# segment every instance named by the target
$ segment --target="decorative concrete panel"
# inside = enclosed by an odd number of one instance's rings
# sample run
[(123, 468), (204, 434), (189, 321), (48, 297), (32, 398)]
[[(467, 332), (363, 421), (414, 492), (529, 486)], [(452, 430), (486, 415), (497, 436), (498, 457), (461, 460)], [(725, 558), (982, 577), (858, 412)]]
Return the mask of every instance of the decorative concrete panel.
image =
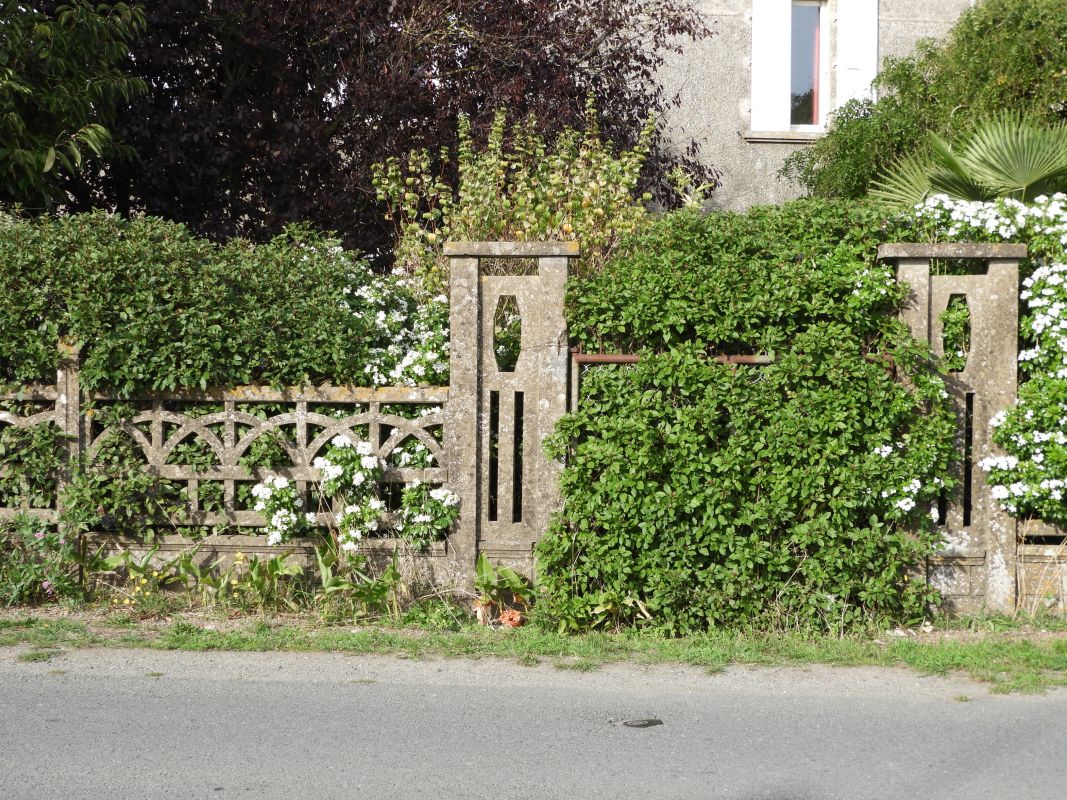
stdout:
[[(368, 387), (332, 386), (275, 388), (260, 386), (184, 391), (128, 399), (80, 391), (77, 350), (63, 345), (55, 384), (0, 392), (0, 424), (22, 428), (54, 424), (69, 443), (56, 485), (58, 498), (70, 476), (68, 467), (84, 455), (91, 459), (119, 432), (133, 440), (150, 472), (182, 488), (186, 506), (164, 523), (156, 539), (163, 554), (189, 548), (188, 539), (167, 535), (169, 526), (263, 527), (267, 520), (242, 501), (240, 487), (273, 473), (293, 480), (322, 525), (333, 525), (335, 510), (314, 503), (313, 489), (320, 477), (312, 462), (338, 434), (369, 443), (386, 463), (409, 441), (421, 443), (433, 458), (429, 467), (413, 469), (394, 462), (385, 470), (385, 484), (418, 481), (448, 485), (460, 498), (460, 517), (447, 541), (430, 547), (423, 561), (436, 563), (427, 574), (413, 573), (437, 583), (470, 583), (479, 549), (497, 561), (509, 561), (530, 572), (533, 549), (559, 504), (558, 478), (561, 465), (545, 457), (542, 444), (566, 409), (569, 355), (563, 303), (569, 260), (580, 253), (575, 242), (523, 243), (448, 243), (444, 250), (450, 258), (450, 387)], [(494, 312), (504, 297), (513, 298), (522, 332), (517, 361), (504, 367), (494, 353)], [(204, 558), (224, 560), (237, 551), (268, 550), (260, 538), (228, 534), (211, 536), (199, 546)], [(267, 468), (245, 466), (246, 456), (263, 437), (271, 437), (284, 453), (283, 463)], [(536, 268), (517, 274), (483, 274), (482, 262), (491, 259), (525, 259)], [(45, 523), (58, 523), (62, 509), (59, 502), (48, 508), (0, 508), (0, 520), (29, 510)], [(395, 541), (388, 538), (364, 543), (369, 558), (390, 558)], [(136, 410), (118, 423), (101, 423), (104, 408), (119, 402)], [(314, 557), (310, 541), (286, 545), (301, 559)], [(194, 444), (201, 459), (194, 465), (177, 456)], [(121, 546), (112, 536), (98, 539), (107, 550)]]
[[(970, 344), (964, 368), (946, 376), (946, 388), (957, 410), (957, 443), (961, 456), (956, 475), (959, 487), (954, 496), (947, 498), (942, 528), (945, 544), (940, 558), (927, 569), (931, 582), (943, 589), (950, 603), (975, 611), (983, 606), (996, 611), (1013, 611), (1016, 601), (1017, 522), (1001, 509), (977, 465), (981, 459), (999, 452), (992, 442), (990, 420), (997, 412), (1015, 403), (1017, 387), (1019, 262), (1027, 253), (1024, 245), (968, 244), (892, 244), (879, 247), (879, 258), (896, 260), (898, 278), (909, 285), (910, 291), (902, 317), (916, 339), (928, 342), (935, 355), (943, 356), (943, 328), (940, 317), (954, 297), (962, 297), (970, 312)], [(931, 265), (942, 259), (988, 262), (986, 274), (949, 275), (935, 274)]]
[[(449, 243), (444, 250), (451, 259), (453, 342), (458, 343), (456, 325), (473, 326), (478, 335), (464, 334), (459, 355), (453, 344), (453, 368), (449, 415), (463, 413), (464, 421), (451, 428), (473, 437), (467, 441), (467, 461), (479, 464), (477, 470), (467, 470), (468, 481), (462, 487), (459, 532), (468, 539), (475, 537), (477, 553), (529, 573), (533, 566), (533, 547), (543, 534), (559, 504), (558, 478), (562, 465), (545, 457), (542, 445), (566, 410), (570, 353), (562, 305), (569, 260), (580, 253), (576, 242), (542, 243)], [(494, 348), (497, 331), (496, 313), (504, 298), (513, 298), (521, 334), (518, 358), (511, 369), (502, 369)], [(482, 261), (490, 259), (529, 259), (535, 262), (537, 271), (517, 270), (523, 274), (483, 274)]]

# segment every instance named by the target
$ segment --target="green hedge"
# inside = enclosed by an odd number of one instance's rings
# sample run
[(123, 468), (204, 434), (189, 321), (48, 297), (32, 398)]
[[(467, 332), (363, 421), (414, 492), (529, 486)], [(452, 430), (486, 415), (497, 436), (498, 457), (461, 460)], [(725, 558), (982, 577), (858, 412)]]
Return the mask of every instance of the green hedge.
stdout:
[[(81, 378), (85, 388), (107, 388), (128, 395), (146, 391), (253, 383), (281, 385), (324, 381), (365, 383), (365, 365), (394, 341), (394, 327), (405, 322), (415, 300), (393, 279), (384, 301), (380, 296), (391, 279), (373, 275), (364, 262), (326, 236), (302, 227), (292, 227), (271, 242), (257, 246), (237, 239), (221, 246), (194, 236), (182, 226), (147, 216), (130, 219), (100, 212), (30, 220), (0, 217), (0, 381), (19, 383), (54, 380), (59, 338), (70, 338), (81, 346)], [(372, 313), (387, 307), (388, 325)]]
[[(644, 349), (643, 361), (632, 367), (596, 367), (585, 375), (580, 409), (565, 418), (550, 445), (554, 454), (569, 456), (562, 480), (565, 508), (539, 547), (541, 611), (564, 628), (648, 624), (676, 634), (751, 622), (790, 627), (838, 629), (880, 617), (919, 619), (936, 594), (908, 574), (936, 545), (930, 511), (950, 471), (954, 422), (943, 388), (926, 355), (895, 319), (903, 294), (889, 269), (871, 264), (878, 240), (894, 235), (875, 211), (859, 205), (803, 201), (778, 208), (703, 217), (687, 211), (665, 217), (597, 278), (573, 289), (571, 327), (587, 347), (602, 343), (609, 349)], [(708, 359), (714, 353), (773, 349), (777, 358), (771, 366), (731, 368)], [(871, 353), (891, 353), (909, 389)]]

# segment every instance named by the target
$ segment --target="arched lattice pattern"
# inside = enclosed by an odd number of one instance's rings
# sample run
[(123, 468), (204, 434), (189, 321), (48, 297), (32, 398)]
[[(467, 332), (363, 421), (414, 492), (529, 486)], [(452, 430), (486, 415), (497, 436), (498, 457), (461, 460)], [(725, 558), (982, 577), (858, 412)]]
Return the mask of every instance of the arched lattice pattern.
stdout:
[[(0, 413), (0, 424), (25, 429), (52, 423), (72, 437), (72, 455), (82, 455), (90, 465), (119, 432), (133, 442), (148, 471), (183, 488), (188, 507), (177, 512), (170, 522), (177, 525), (222, 525), (261, 526), (265, 521), (243, 501), (251, 485), (270, 473), (293, 479), (312, 507), (320, 472), (311, 465), (339, 434), (358, 442), (367, 441), (389, 466), (383, 480), (387, 483), (412, 482), (444, 483), (447, 479), (447, 459), (442, 439), (447, 389), (433, 387), (370, 389), (338, 387), (305, 390), (253, 387), (120, 401), (136, 410), (132, 415), (105, 424), (107, 406), (121, 402), (104, 394), (90, 397), (94, 409), (67, 415), (62, 393), (54, 387), (36, 387), (32, 396), (42, 410), (30, 414), (13, 412), (20, 395), (0, 395), (9, 404)], [(398, 451), (412, 448), (416, 443), (422, 445), (423, 460), (430, 466), (396, 467)], [(276, 455), (269, 465), (255, 460), (253, 451), (269, 438)], [(18, 509), (3, 509), (0, 518), (17, 513)], [(54, 522), (56, 512), (51, 509), (43, 516)]]
[[(253, 391), (231, 391), (218, 397), (190, 395), (185, 399), (201, 406), (219, 398), (222, 411), (183, 413), (173, 401), (153, 400), (151, 405), (113, 427), (86, 426), (86, 455), (91, 461), (120, 428), (136, 443), (150, 469), (164, 479), (185, 485), (189, 507), (172, 521), (183, 524), (262, 526), (264, 519), (248, 507), (237, 487), (257, 481), (267, 474), (282, 475), (294, 481), (311, 509), (319, 508), (313, 493), (321, 475), (312, 465), (334, 438), (343, 434), (355, 442), (369, 441), (379, 457), (386, 460), (406, 442), (418, 442), (426, 448), (433, 466), (417, 468), (388, 468), (383, 480), (388, 484), (417, 480), (442, 484), (447, 478), (446, 455), (441, 443), (445, 389), (333, 389), (321, 392), (271, 391), (258, 387)], [(249, 467), (247, 459), (254, 444), (268, 436), (285, 456), (280, 463)], [(200, 464), (176, 463), (180, 447), (196, 446), (203, 457)], [(221, 485), (221, 494), (207, 504), (202, 497), (208, 484)], [(251, 407), (269, 408), (269, 413), (252, 414)], [(328, 405), (330, 414), (315, 409)], [(329, 522), (328, 516), (320, 516), (321, 523)], [(275, 414), (280, 405), (287, 410)]]
[[(63, 416), (57, 413), (57, 392), (54, 386), (31, 386), (17, 392), (0, 394), (0, 436), (7, 429), (14, 429), (28, 433), (40, 426), (56, 426), (56, 431), (62, 431)], [(44, 505), (39, 498), (40, 492), (31, 492), (29, 497), (19, 491), (19, 480), (13, 468), (20, 459), (17, 441), (13, 443), (9, 439), (7, 449), (0, 461), (0, 506), (5, 502), (12, 502), (11, 507), (0, 507), (0, 519), (8, 519), (21, 512), (30, 511), (40, 519), (51, 522), (58, 518), (54, 504), (54, 492), (49, 492), (53, 497)], [(53, 476), (45, 475), (44, 480), (50, 480)], [(12, 503), (16, 496), (19, 502)]]

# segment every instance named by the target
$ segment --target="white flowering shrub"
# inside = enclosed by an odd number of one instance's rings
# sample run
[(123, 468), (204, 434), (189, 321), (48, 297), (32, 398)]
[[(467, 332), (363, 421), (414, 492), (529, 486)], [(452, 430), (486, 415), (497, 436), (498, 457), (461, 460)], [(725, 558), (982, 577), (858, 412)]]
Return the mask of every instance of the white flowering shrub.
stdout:
[(275, 546), (307, 533), (315, 523), (315, 514), (303, 512), (303, 500), (297, 493), (294, 484), (283, 476), (270, 476), (253, 487), (252, 494), (255, 499), (254, 510), (264, 515), (268, 522), (263, 532), (266, 536), (268, 545)]
[(370, 348), (364, 367), (364, 382), (371, 386), (394, 385), (412, 386), (425, 385), (447, 385), (449, 378), (449, 299), (443, 294), (431, 294), (419, 280), (398, 269), (377, 283), (368, 283), (348, 292), (346, 304), (360, 321), (369, 321), (381, 335), (379, 346)]
[(377, 496), (379, 482), (384, 472), (385, 462), (375, 454), (370, 442), (354, 442), (348, 435), (340, 435), (333, 438), (324, 455), (314, 459), (313, 466), (321, 471), (321, 493), (324, 498), (338, 498), (342, 510), (337, 521), (339, 547), (348, 552), (356, 552), (361, 540), (377, 531), (386, 505)]
[[(926, 509), (930, 523), (936, 525), (939, 519), (938, 500), (946, 484), (942, 478), (930, 475), (931, 458), (926, 458), (922, 452), (915, 453), (916, 445), (911, 443), (898, 442), (875, 447), (867, 461), (864, 471), (881, 485), (888, 486), (877, 493), (882, 502), (883, 513), (887, 519), (905, 521), (912, 517), (912, 512), (917, 508)], [(917, 465), (925, 480), (914, 477)]]
[[(337, 518), (337, 543), (341, 550), (354, 557), (364, 539), (379, 535), (385, 524), (387, 504), (380, 496), (380, 483), (387, 465), (374, 451), (368, 442), (357, 442), (347, 435), (335, 436), (323, 455), (314, 459), (313, 466), (321, 472), (320, 494), (324, 501), (335, 500), (340, 509)], [(458, 496), (445, 488), (433, 488), (419, 481), (407, 483), (400, 498), (400, 508), (394, 523), (395, 533), (407, 541), (417, 550), (424, 550), (430, 542), (443, 538), (458, 516)], [(316, 515), (302, 512), (303, 503), (291, 481), (281, 476), (271, 476), (255, 486), (251, 491), (256, 500), (254, 509), (266, 516), (268, 524), (264, 531), (270, 546), (281, 544), (297, 536), (310, 534), (317, 524)], [(393, 461), (397, 467), (420, 469), (434, 466), (434, 458), (425, 445), (414, 439), (408, 439), (396, 450)]]
[(1067, 526), (1067, 365), (1067, 262), (1041, 265), (1024, 281), (1021, 296), (1027, 310), (1022, 322), (1022, 332), (1028, 346), (1019, 353), (1021, 371), (1028, 379), (1020, 386), (1018, 402), (1013, 408), (1004, 410), (992, 419), (994, 442), (1010, 455), (985, 457), (979, 464), (988, 474), (994, 496), (1009, 513), (1019, 516), (1037, 516), (1056, 524)]
[[(446, 488), (437, 488), (418, 480), (405, 483), (395, 524), (396, 533), (418, 551), (426, 550), (430, 543), (442, 539), (458, 517), (459, 497)], [(434, 456), (425, 445), (414, 439), (407, 439), (394, 454), (394, 464), (400, 468), (421, 469), (436, 466)]]
[(1067, 525), (1067, 326), (1067, 195), (1058, 194), (1026, 204), (1012, 199), (983, 202), (955, 201), (943, 196), (933, 196), (913, 210), (916, 228), (932, 238), (966, 241), (1016, 241), (1028, 244), (1031, 273), (1023, 279), (1020, 297), (1024, 311), (1021, 322), (1020, 370), (1024, 377), (1017, 404), (996, 414), (991, 422), (994, 428), (992, 439), (1007, 455), (985, 454), (979, 463), (992, 485), (992, 493), (1006, 511), (1020, 517), (1038, 516), (1054, 524)]
[(367, 442), (354, 442), (348, 435), (339, 435), (333, 438), (324, 456), (315, 457), (312, 466), (321, 471), (322, 496), (342, 496), (350, 498), (359, 498), (374, 493), (375, 483), (381, 479), (385, 466), (383, 461), (373, 452), (373, 447)]
[(942, 240), (999, 242), (1010, 241), (1033, 243), (1045, 254), (1067, 247), (1067, 195), (1057, 194), (1049, 197), (1039, 197), (1031, 204), (1004, 197), (994, 201), (974, 201), (954, 200), (944, 195), (931, 196), (911, 212), (920, 229)]
[(384, 501), (374, 496), (366, 496), (358, 500), (345, 504), (338, 519), (338, 543), (342, 550), (352, 553), (357, 551), (362, 540), (377, 533), (386, 505)]
[(396, 466), (400, 468), (420, 469), (436, 466), (434, 457), (424, 444), (416, 440), (408, 438), (394, 453), (393, 459)]
[(416, 481), (406, 485), (403, 495), (396, 532), (416, 550), (425, 550), (431, 542), (440, 539), (443, 532), (448, 530), (458, 517), (459, 497), (446, 488), (433, 488), (428, 484)]

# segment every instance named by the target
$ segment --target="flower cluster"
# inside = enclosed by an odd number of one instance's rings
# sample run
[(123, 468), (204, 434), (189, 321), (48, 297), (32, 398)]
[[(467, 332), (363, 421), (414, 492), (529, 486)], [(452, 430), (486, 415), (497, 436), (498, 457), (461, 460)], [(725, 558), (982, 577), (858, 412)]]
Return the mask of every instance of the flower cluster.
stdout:
[(406, 485), (403, 493), (396, 532), (417, 550), (425, 550), (431, 542), (439, 539), (442, 533), (448, 530), (458, 517), (459, 497), (446, 488), (432, 488), (427, 484), (416, 481)]
[(1009, 198), (1003, 198), (990, 202), (954, 200), (945, 195), (934, 195), (914, 208), (913, 214), (917, 221), (929, 224), (940, 236), (961, 241), (987, 241), (1030, 240), (1038, 237), (1058, 240), (1060, 247), (1067, 248), (1067, 195), (1059, 193), (1036, 198), (1032, 204)]
[(991, 420), (994, 442), (1007, 451), (1006, 455), (987, 456), (979, 462), (979, 467), (985, 471), (992, 486), (992, 494), (1004, 510), (1015, 515), (1035, 515), (1055, 524), (1067, 524), (1067, 401), (1067, 381), (1052, 376), (1037, 376), (1021, 386), (1019, 402), (1012, 409), (995, 415)]
[(338, 544), (346, 551), (355, 553), (362, 539), (378, 530), (380, 520), (385, 510), (385, 503), (377, 497), (377, 485), (384, 473), (385, 462), (375, 454), (372, 445), (366, 441), (354, 442), (348, 435), (339, 435), (333, 438), (324, 456), (317, 457), (312, 464), (322, 473), (321, 492), (324, 497), (336, 497), (342, 509), (338, 519)]
[(890, 267), (880, 265), (864, 267), (857, 275), (852, 293), (853, 296), (861, 297), (868, 296), (868, 300), (875, 300), (887, 298), (898, 287), (894, 272)]
[(407, 441), (404, 446), (396, 452), (395, 461), (397, 467), (404, 468), (426, 468), (434, 466), (434, 455), (420, 442), (415, 442), (409, 445)]
[[(914, 478), (894, 491), (886, 490), (881, 491), (881, 498), (890, 502), (890, 508), (887, 514), (889, 518), (903, 518), (908, 516), (917, 506), (920, 501), (935, 501), (945, 487), (944, 481), (938, 477), (932, 477), (928, 484), (924, 484), (920, 479)], [(936, 503), (930, 507), (929, 516), (935, 525), (940, 516)]]
[(370, 385), (447, 385), (449, 368), (448, 359), (449, 348), (448, 299), (444, 294), (429, 295), (415, 279), (399, 269), (375, 285), (364, 285), (348, 293), (347, 305), (355, 316), (371, 321), (388, 344), (370, 351), (364, 367), (366, 381)]
[(385, 502), (376, 497), (364, 497), (361, 501), (346, 504), (343, 508), (338, 520), (338, 541), (341, 548), (346, 551), (353, 552), (357, 551), (360, 543), (365, 537), (371, 536), (379, 530), (379, 525), (386, 508)]
[(354, 442), (349, 436), (341, 434), (333, 438), (324, 456), (315, 457), (312, 466), (321, 471), (322, 496), (335, 496), (340, 495), (350, 498), (361, 498), (372, 493), (377, 482), (381, 479), (386, 464), (374, 453), (373, 447), (367, 442)]
[[(320, 494), (324, 500), (333, 500), (340, 510), (337, 516), (337, 543), (348, 554), (355, 554), (364, 540), (379, 533), (383, 526), (387, 512), (387, 504), (379, 495), (379, 486), (387, 464), (375, 454), (371, 445), (342, 434), (333, 438), (324, 455), (314, 459), (313, 465), (321, 473)], [(441, 538), (458, 516), (458, 496), (445, 488), (433, 488), (419, 481), (407, 483), (401, 496), (399, 512), (396, 519), (396, 532), (417, 549), (424, 549), (430, 542)], [(275, 545), (308, 533), (317, 524), (316, 515), (300, 513), (304, 502), (296, 493), (295, 486), (285, 477), (271, 476), (255, 486), (251, 492), (256, 499), (254, 509), (267, 517), (268, 544)], [(420, 469), (434, 466), (434, 456), (424, 444), (411, 437), (398, 448), (393, 457), (396, 467)]]
[(1029, 310), (1023, 321), (1023, 332), (1035, 346), (1019, 353), (1022, 371), (1031, 375), (1040, 374), (1048, 375), (1062, 380), (1067, 379), (1067, 259), (1062, 263), (1053, 263), (1040, 266), (1023, 281), (1023, 290), (1020, 295)]
[(304, 499), (298, 495), (292, 481), (282, 476), (270, 476), (253, 487), (252, 496), (256, 499), (254, 510), (264, 515), (267, 520), (267, 525), (264, 529), (268, 545), (275, 546), (306, 533), (310, 527), (315, 526), (315, 514), (303, 513)]
[(1067, 195), (1058, 194), (1026, 203), (1011, 199), (982, 202), (953, 201), (943, 196), (932, 197), (914, 209), (915, 224), (934, 237), (975, 241), (1020, 241), (1026, 243), (1034, 269), (1023, 281), (1020, 297), (1025, 309), (1020, 328), (1024, 344), (1018, 355), (1020, 370), (1027, 379), (1020, 387), (1018, 404), (991, 417), (992, 440), (1005, 454), (985, 454), (979, 462), (992, 486), (991, 493), (1006, 512), (1020, 516), (1034, 515), (1054, 524), (1067, 524), (1067, 328)]

